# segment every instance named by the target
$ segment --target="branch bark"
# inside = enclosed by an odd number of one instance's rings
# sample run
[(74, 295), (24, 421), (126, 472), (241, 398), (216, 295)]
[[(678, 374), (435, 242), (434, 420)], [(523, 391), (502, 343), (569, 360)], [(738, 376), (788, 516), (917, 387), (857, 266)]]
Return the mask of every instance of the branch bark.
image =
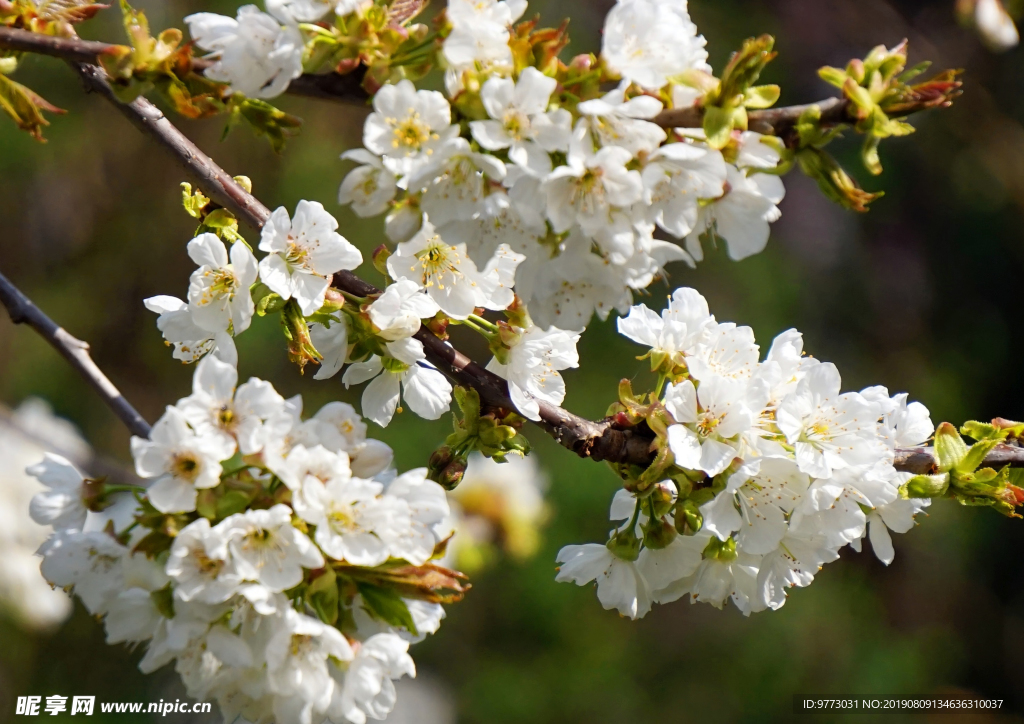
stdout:
[[(101, 69), (88, 63), (71, 61), (89, 89), (101, 94), (138, 128), (152, 137), (174, 156), (201, 190), (253, 229), (259, 231), (270, 215), (269, 209), (235, 182), (233, 178), (182, 134), (151, 102), (141, 97), (129, 104), (120, 103), (111, 90)], [(611, 419), (591, 421), (556, 406), (541, 401), (539, 426), (563, 446), (581, 456), (601, 461), (648, 465), (654, 459), (651, 452), (652, 438), (635, 430), (615, 428)], [(506, 381), (486, 370), (461, 352), (438, 338), (422, 326), (414, 337), (423, 343), (427, 360), (457, 384), (477, 389), (484, 406), (514, 410)], [(917, 474), (933, 472), (938, 464), (931, 448), (897, 449), (896, 468)], [(762, 123), (786, 132), (808, 106), (793, 106), (750, 113), (751, 125)], [(338, 288), (360, 296), (375, 295), (381, 291), (349, 271), (334, 275), (333, 283)], [(669, 109), (657, 121), (669, 127), (691, 127), (700, 125), (699, 109)], [(1024, 466), (1024, 448), (1003, 445), (984, 461), (987, 466)], [(830, 99), (817, 103), (826, 122), (844, 123), (847, 104), (843, 99)], [(33, 50), (34, 34), (0, 28), (0, 49), (16, 41), (20, 50)], [(65, 51), (87, 41), (49, 39), (38, 51), (66, 58)]]
[(149, 438), (151, 427), (99, 368), (91, 358), (88, 344), (74, 337), (54, 322), (1, 273), (0, 275), (0, 301), (6, 309), (13, 323), (29, 325), (53, 347), (72, 365), (103, 399), (106, 404), (134, 435)]
[[(48, 36), (20, 29), (0, 27), (0, 49), (37, 53), (82, 63), (97, 64), (99, 56), (116, 45), (96, 41)], [(286, 91), (291, 94), (364, 106), (370, 97), (361, 85), (363, 74), (357, 70), (343, 75), (337, 73), (305, 74), (293, 80)], [(828, 98), (817, 103), (752, 111), (748, 112), (748, 123), (753, 130), (785, 136), (805, 110), (815, 104), (821, 109), (823, 121), (827, 124), (849, 122), (847, 115), (848, 101), (841, 98)], [(650, 121), (664, 128), (700, 128), (703, 121), (703, 110), (697, 106), (664, 110)], [(208, 59), (195, 58), (192, 66), (200, 73), (212, 64)]]

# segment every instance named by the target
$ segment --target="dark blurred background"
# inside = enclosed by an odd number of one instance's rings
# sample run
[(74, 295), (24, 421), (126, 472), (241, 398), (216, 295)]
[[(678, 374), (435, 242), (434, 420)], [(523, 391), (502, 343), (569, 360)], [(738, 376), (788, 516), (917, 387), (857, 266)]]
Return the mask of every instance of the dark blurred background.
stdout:
[[(744, 616), (684, 602), (659, 607), (638, 623), (601, 609), (592, 590), (554, 582), (554, 555), (563, 544), (604, 539), (607, 507), (617, 481), (603, 466), (578, 460), (531, 430), (550, 488), (553, 515), (541, 552), (527, 564), (503, 563), (478, 577), (464, 603), (452, 607), (440, 633), (412, 650), (421, 671), (451, 698), (460, 723), (792, 721), (794, 697), (985, 697), (1005, 700), (999, 713), (954, 715), (956, 722), (1024, 719), (1024, 574), (1020, 561), (1024, 522), (938, 502), (915, 530), (895, 539), (897, 558), (890, 567), (848, 549), (780, 611)], [(779, 55), (765, 75), (783, 86), (782, 104), (812, 101), (832, 94), (815, 72), (909, 37), (912, 60), (965, 69), (965, 93), (951, 109), (915, 117), (916, 135), (882, 144), (883, 177), (871, 179), (857, 164), (857, 139), (840, 144), (840, 155), (867, 188), (887, 192), (862, 216), (833, 205), (799, 174), (787, 176), (783, 214), (764, 253), (735, 264), (719, 249), (695, 270), (673, 267), (669, 284), (650, 288), (656, 306), (670, 287), (692, 285), (706, 295), (717, 318), (752, 325), (764, 348), (784, 328), (802, 329), (810, 354), (837, 363), (848, 390), (879, 383), (925, 402), (935, 421), (1024, 417), (1019, 283), (1024, 267), (1024, 70), (1021, 50), (994, 56), (954, 21), (953, 2), (858, 0), (693, 0), (690, 8), (719, 70), (743, 38), (767, 32), (776, 36)], [(189, 389), (192, 370), (172, 360), (141, 300), (156, 294), (184, 295), (193, 266), (184, 250), (195, 224), (181, 209), (178, 185), (185, 178), (175, 162), (98, 98), (85, 96), (74, 73), (53, 58), (31, 58), (15, 76), (70, 113), (54, 119), (43, 146), (0, 118), (0, 268), (58, 322), (91, 344), (97, 362), (151, 421)], [(368, 253), (382, 240), (380, 220), (361, 221), (335, 203), (337, 188), (348, 167), (337, 156), (361, 142), (361, 110), (285, 96), (277, 104), (305, 119), (304, 130), (279, 157), (241, 126), (221, 142), (222, 121), (179, 122), (188, 135), (232, 173), (251, 176), (256, 194), (272, 208), (312, 198), (337, 215), (346, 236)], [(32, 634), (11, 621), (0, 623), (0, 722), (13, 719), (14, 697), (25, 694), (95, 694), (99, 700), (139, 700), (181, 695), (170, 670), (145, 678), (134, 667), (141, 653), (104, 645), (101, 627), (81, 609), (53, 635)], [(0, 318), (0, 400), (12, 407), (29, 395), (41, 396), (79, 426), (98, 451), (128, 460), (128, 434), (65, 363), (28, 329), (19, 329)], [(602, 415), (622, 375), (647, 380), (630, 344), (615, 335), (612, 321), (593, 324), (581, 343), (582, 369), (567, 373), (567, 408), (592, 417)], [(277, 322), (267, 318), (239, 338), (240, 373), (268, 378), (286, 395), (302, 392), (309, 413), (333, 398), (358, 402), (337, 380), (317, 383), (288, 364)], [(549, 25), (571, 15), (572, 53), (597, 50), (608, 1), (539, 0), (530, 6)], [(431, 425), (407, 414), (376, 434), (395, 447), (400, 468), (420, 465), (449, 430), (447, 418)], [(238, 3), (221, 0), (138, 0), (158, 30), (199, 9), (233, 14)], [(79, 29), (82, 37), (120, 41), (119, 16), (114, 8)]]

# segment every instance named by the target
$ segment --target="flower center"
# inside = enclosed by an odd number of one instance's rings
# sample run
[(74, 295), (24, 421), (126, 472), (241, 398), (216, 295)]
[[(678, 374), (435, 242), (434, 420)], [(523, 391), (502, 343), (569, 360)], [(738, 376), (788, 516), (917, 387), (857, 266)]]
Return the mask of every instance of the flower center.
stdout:
[(710, 436), (721, 422), (724, 415), (721, 418), (711, 413), (707, 412), (706, 413), (702, 413), (697, 423), (698, 433), (704, 437)]
[(209, 286), (205, 288), (199, 301), (199, 305), (206, 305), (219, 298), (233, 299), (238, 287), (238, 279), (230, 268), (220, 268), (205, 272), (205, 276), (210, 280)]
[(290, 238), (287, 252), (284, 258), (289, 266), (306, 266), (309, 253), (308, 249), (301, 246), (294, 240)]
[(414, 151), (418, 151), (432, 136), (429, 126), (420, 118), (420, 114), (416, 111), (411, 111), (407, 117), (400, 122), (395, 122), (393, 118), (389, 120), (394, 127), (393, 132), (392, 146), (397, 149), (401, 148)]
[(820, 421), (813, 424), (810, 428), (810, 433), (816, 436), (821, 437), (827, 437), (829, 433), (829, 426), (825, 423)]
[(217, 421), (220, 426), (225, 429), (231, 429), (237, 424), (237, 416), (231, 405), (227, 404), (223, 404), (217, 412)]
[(351, 506), (333, 507), (328, 514), (327, 519), (331, 530), (339, 534), (351, 532), (359, 528), (353, 510)]
[[(424, 251), (417, 255), (419, 260), (422, 273), (422, 284), (426, 287), (436, 286), (442, 291), (445, 287), (444, 283), (447, 276), (462, 277), (460, 269), (461, 260), (456, 248), (448, 245), (441, 241), (440, 237), (435, 236)], [(449, 283), (454, 283), (454, 279)]]
[(204, 576), (214, 578), (218, 576), (224, 566), (224, 561), (208, 558), (202, 550), (196, 550), (194, 554), (198, 571)]
[(191, 452), (183, 452), (174, 456), (171, 463), (171, 471), (174, 476), (191, 482), (197, 477), (200, 470), (200, 463), (196, 456)]
[(313, 639), (311, 636), (303, 634), (293, 634), (291, 638), (290, 652), (292, 656), (297, 657), (306, 653), (309, 651), (313, 644)]
[(526, 136), (530, 125), (528, 119), (521, 113), (514, 109), (510, 109), (504, 114), (503, 121), (504, 130), (508, 135), (516, 140), (523, 140)]

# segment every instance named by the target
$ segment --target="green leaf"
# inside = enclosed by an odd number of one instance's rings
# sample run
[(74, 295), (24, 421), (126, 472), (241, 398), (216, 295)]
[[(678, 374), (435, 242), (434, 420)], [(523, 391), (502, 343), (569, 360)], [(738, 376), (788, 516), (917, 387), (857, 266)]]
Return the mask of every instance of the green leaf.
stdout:
[(829, 66), (824, 66), (818, 70), (819, 77), (826, 82), (838, 88), (842, 88), (849, 76), (844, 70)]
[(329, 566), (324, 569), (322, 574), (313, 579), (306, 590), (306, 598), (310, 605), (316, 612), (319, 618), (329, 625), (333, 625), (337, 622), (339, 613), (339, 593), (335, 571)]
[(269, 293), (262, 297), (256, 304), (256, 312), (260, 317), (270, 313), (274, 313), (284, 308), (286, 301), (276, 293)]
[(942, 496), (947, 492), (950, 478), (948, 472), (934, 475), (918, 475), (911, 478), (901, 487), (901, 494), (907, 498), (929, 498)]
[(286, 113), (266, 102), (258, 99), (245, 98), (237, 94), (231, 98), (232, 112), (231, 120), (225, 129), (224, 136), (238, 119), (246, 120), (257, 136), (266, 136), (276, 154), (282, 152), (289, 137), (295, 135), (302, 124), (302, 120), (295, 116)]
[(961, 434), (971, 438), (977, 441), (993, 440), (1002, 441), (1007, 435), (1007, 429), (1003, 428), (999, 428), (992, 424), (978, 421), (966, 421), (960, 429)]
[(782, 91), (778, 85), (763, 85), (749, 88), (744, 95), (744, 106), (748, 108), (757, 109), (764, 109), (773, 106), (778, 100)]
[(932, 61), (923, 61), (908, 69), (899, 75), (897, 80), (901, 83), (906, 83), (923, 73), (932, 65)]
[(959, 473), (973, 473), (981, 465), (985, 457), (1001, 442), (997, 439), (991, 439), (980, 441), (971, 446), (961, 462), (954, 467), (955, 471)]
[(878, 150), (881, 139), (873, 135), (867, 135), (861, 152), (862, 160), (866, 169), (873, 175), (880, 175), (883, 170), (879, 157)]
[(247, 508), (253, 497), (252, 495), (245, 491), (236, 489), (232, 489), (224, 493), (216, 502), (216, 513), (218, 519), (223, 519), (235, 513), (241, 512)]
[(714, 148), (720, 149), (726, 146), (730, 139), (733, 127), (734, 115), (733, 110), (710, 105), (705, 110), (703, 125), (707, 138), (708, 144)]
[(15, 121), (19, 128), (28, 132), (39, 141), (44, 141), (42, 134), (43, 128), (50, 124), (43, 115), (43, 111), (62, 114), (66, 111), (54, 106), (27, 87), (14, 81), (5, 75), (0, 74), (0, 109)]
[(183, 206), (188, 214), (194, 218), (199, 219), (203, 219), (203, 211), (211, 200), (203, 194), (201, 190), (197, 190), (193, 191), (190, 183), (184, 182), (180, 185), (182, 192), (182, 200)]
[(951, 424), (944, 422), (936, 430), (934, 447), (938, 461), (938, 469), (943, 472), (957, 468), (967, 456), (969, 449), (958, 432)]
[(140, 540), (131, 551), (134, 553), (142, 553), (151, 559), (170, 549), (174, 539), (170, 536), (160, 531), (152, 531)]
[(418, 635), (418, 631), (408, 607), (405, 602), (394, 590), (359, 582), (357, 586), (367, 612), (376, 618), (392, 626), (404, 628), (414, 636)]
[(848, 209), (860, 212), (866, 212), (870, 203), (882, 196), (882, 192), (867, 192), (858, 185), (829, 153), (814, 147), (800, 149), (796, 154), (796, 160), (802, 171), (816, 181), (821, 191), (826, 197)]
[(150, 593), (150, 597), (159, 613), (167, 619), (171, 619), (175, 616), (173, 589), (170, 583), (164, 587)]

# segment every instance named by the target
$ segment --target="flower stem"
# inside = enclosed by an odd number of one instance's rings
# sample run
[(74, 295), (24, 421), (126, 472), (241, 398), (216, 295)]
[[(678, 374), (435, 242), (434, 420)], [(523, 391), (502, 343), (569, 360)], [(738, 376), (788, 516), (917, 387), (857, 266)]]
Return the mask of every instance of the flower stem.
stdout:
[(497, 333), (499, 330), (498, 326), (483, 317), (473, 314), (468, 317), (474, 322), (492, 333)]

